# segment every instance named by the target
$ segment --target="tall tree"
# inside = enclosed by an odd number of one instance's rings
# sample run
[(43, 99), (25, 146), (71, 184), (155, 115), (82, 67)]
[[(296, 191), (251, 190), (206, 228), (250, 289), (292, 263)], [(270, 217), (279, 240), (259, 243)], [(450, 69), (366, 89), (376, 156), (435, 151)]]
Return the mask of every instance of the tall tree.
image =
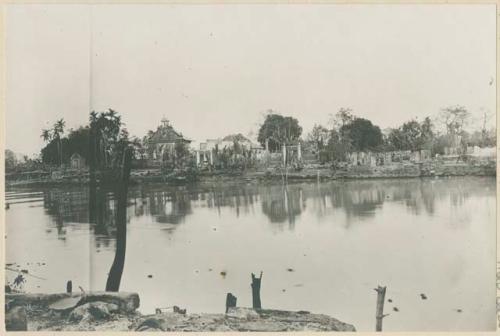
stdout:
[(312, 130), (307, 136), (306, 141), (309, 145), (317, 154), (318, 158), (320, 157), (320, 153), (327, 145), (329, 141), (331, 133), (328, 129), (323, 126), (315, 124)]
[(459, 135), (463, 132), (464, 127), (469, 120), (470, 114), (467, 109), (463, 106), (458, 105), (456, 106), (450, 106), (442, 109), (439, 118), (444, 125), (446, 129), (447, 134), (452, 135)]
[(17, 164), (17, 160), (15, 154), (12, 150), (6, 149), (5, 150), (5, 170), (8, 171), (9, 171), (15, 168)]
[(52, 135), (50, 130), (46, 129), (43, 129), (42, 132), (41, 136), (44, 141), (44, 142), (48, 142), (52, 139)]
[(303, 128), (299, 125), (298, 120), (292, 117), (285, 117), (272, 111), (269, 112), (264, 122), (259, 129), (258, 140), (261, 145), (265, 146), (267, 140), (269, 143), (269, 149), (272, 151), (278, 151), (281, 147), (282, 144), (299, 140)]
[(346, 137), (350, 140), (350, 144), (354, 150), (358, 151), (373, 150), (377, 149), (383, 142), (383, 138), (382, 133), (379, 127), (372, 124), (372, 122), (366, 119), (362, 118), (354, 118), (352, 121), (340, 127), (340, 131), (341, 135)]
[(62, 119), (57, 120), (53, 127), (52, 131), (53, 137), (57, 140), (59, 157), (59, 163), (61, 166), (63, 162), (62, 153), (62, 146), (61, 137), (64, 133), (65, 129), (65, 123), (64, 119), (60, 118)]
[(350, 123), (354, 120), (355, 116), (353, 114), (353, 110), (350, 108), (341, 107), (338, 112), (332, 117), (331, 122), (332, 123), (334, 128), (340, 129), (341, 127)]
[(387, 148), (394, 150), (410, 150), (414, 151), (424, 149), (432, 149), (434, 138), (433, 125), (430, 118), (426, 117), (422, 123), (415, 120), (411, 120), (405, 123), (397, 129), (392, 129), (389, 133), (387, 139)]

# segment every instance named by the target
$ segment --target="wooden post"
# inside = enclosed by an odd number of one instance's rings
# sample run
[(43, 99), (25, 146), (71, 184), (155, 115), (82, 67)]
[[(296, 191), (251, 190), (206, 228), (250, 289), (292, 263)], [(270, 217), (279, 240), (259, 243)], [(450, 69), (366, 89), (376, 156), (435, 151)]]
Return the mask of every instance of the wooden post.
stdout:
[(72, 292), (72, 282), (70, 279), (67, 283), (66, 290), (66, 292), (71, 294)]
[(378, 287), (374, 289), (377, 293), (376, 317), (376, 331), (381, 333), (382, 329), (382, 324), (383, 318), (389, 315), (390, 314), (383, 314), (383, 310), (385, 298), (386, 289), (385, 285), (384, 287), (378, 286)]
[(253, 306), (254, 309), (261, 309), (261, 302), (260, 295), (261, 281), (263, 272), (261, 272), (259, 278), (256, 277), (253, 273), (251, 274), (252, 280), (251, 286), (252, 290)]
[(231, 293), (227, 293), (226, 300), (226, 315), (228, 312), (229, 308), (234, 307), (236, 307), (237, 301), (237, 297), (236, 297)]

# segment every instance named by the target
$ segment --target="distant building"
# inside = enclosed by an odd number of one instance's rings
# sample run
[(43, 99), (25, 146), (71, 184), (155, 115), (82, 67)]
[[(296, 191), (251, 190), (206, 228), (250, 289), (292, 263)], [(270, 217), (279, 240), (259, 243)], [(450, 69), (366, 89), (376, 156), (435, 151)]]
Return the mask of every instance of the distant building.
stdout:
[[(260, 146), (254, 143), (249, 139), (240, 133), (236, 134), (231, 134), (222, 138), (214, 139), (208, 139), (204, 142), (200, 143), (199, 149), (195, 151), (197, 165), (206, 165), (208, 164), (213, 165), (216, 160), (218, 155), (223, 151), (228, 150), (235, 150), (235, 147), (238, 146), (238, 151), (240, 155), (243, 150), (252, 155), (256, 154), (261, 155), (262, 150)], [(232, 153), (237, 155), (238, 153)]]
[(81, 169), (85, 168), (85, 160), (79, 153), (75, 153), (71, 155), (70, 160), (70, 165), (72, 169)]
[(162, 118), (160, 127), (158, 126), (157, 130), (150, 135), (147, 141), (148, 153), (148, 159), (155, 161), (161, 161), (167, 159), (175, 153), (175, 148), (177, 144), (183, 144), (187, 145), (192, 141), (183, 137), (183, 135), (175, 130), (170, 124), (170, 122), (166, 118)]
[(223, 147), (233, 147), (235, 143), (239, 143), (238, 144), (241, 148), (250, 149), (251, 149), (252, 145), (253, 145), (251, 141), (240, 133), (236, 134), (234, 134), (225, 136), (221, 141), (222, 148)]

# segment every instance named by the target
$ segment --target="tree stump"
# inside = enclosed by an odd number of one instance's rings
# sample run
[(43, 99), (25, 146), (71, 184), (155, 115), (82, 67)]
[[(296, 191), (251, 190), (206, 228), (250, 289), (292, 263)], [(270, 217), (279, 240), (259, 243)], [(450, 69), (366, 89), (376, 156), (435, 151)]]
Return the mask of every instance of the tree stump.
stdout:
[(237, 298), (231, 293), (227, 293), (226, 300), (226, 315), (228, 312), (229, 308), (234, 307), (236, 307), (237, 303)]
[(261, 302), (260, 293), (262, 274), (263, 274), (261, 271), (259, 279), (253, 273), (251, 274), (252, 280), (251, 286), (252, 290), (253, 306), (254, 309), (261, 309)]
[(376, 316), (376, 331), (381, 333), (382, 329), (382, 324), (383, 318), (389, 315), (390, 314), (383, 314), (384, 303), (386, 290), (386, 287), (384, 287), (378, 286), (378, 287), (374, 289), (377, 293), (377, 297)]

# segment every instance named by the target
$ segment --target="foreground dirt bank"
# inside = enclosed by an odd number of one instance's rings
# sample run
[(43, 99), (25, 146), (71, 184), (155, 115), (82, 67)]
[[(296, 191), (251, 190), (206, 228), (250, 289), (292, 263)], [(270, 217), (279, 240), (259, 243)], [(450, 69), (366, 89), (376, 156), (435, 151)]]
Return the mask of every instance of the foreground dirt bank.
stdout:
[(139, 296), (135, 293), (94, 292), (86, 294), (6, 294), (5, 298), (6, 306), (6, 327), (8, 331), (18, 330), (39, 331), (200, 331), (264, 331), (268, 332), (291, 331), (355, 331), (355, 327), (323, 314), (314, 314), (304, 311), (293, 312), (289, 311), (262, 309), (256, 310), (238, 307), (230, 308), (227, 314), (188, 314), (176, 312), (158, 312), (152, 315), (142, 315), (136, 310), (139, 306)]

